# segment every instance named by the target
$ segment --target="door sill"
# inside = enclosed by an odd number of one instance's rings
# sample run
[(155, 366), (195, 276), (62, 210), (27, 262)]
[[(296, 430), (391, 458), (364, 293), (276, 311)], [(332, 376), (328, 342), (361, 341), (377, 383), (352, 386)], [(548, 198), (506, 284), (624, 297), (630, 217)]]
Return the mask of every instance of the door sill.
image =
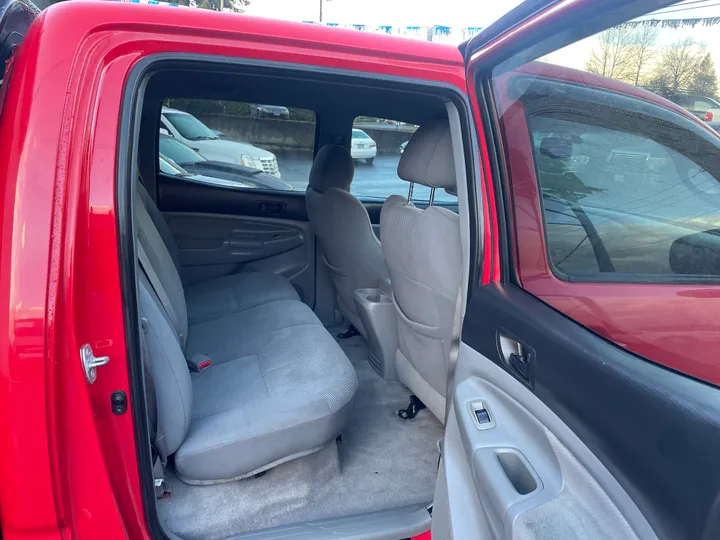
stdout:
[(398, 540), (412, 537), (430, 530), (431, 522), (431, 516), (427, 509), (431, 503), (425, 505), (415, 505), (386, 510), (328, 519), (318, 520), (292, 525), (286, 525), (258, 531), (244, 533), (230, 538), (234, 540), (271, 540), (292, 538), (293, 540)]

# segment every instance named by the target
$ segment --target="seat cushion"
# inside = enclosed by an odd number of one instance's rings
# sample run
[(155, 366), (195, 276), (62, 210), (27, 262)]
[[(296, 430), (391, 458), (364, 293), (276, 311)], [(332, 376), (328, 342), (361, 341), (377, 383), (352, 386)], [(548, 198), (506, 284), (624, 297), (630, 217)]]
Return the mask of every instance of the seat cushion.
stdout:
[(257, 353), (275, 338), (278, 333), (285, 329), (303, 325), (323, 327), (320, 321), (310, 308), (298, 300), (279, 300), (249, 308), (237, 313), (220, 316), (211, 320), (190, 325), (185, 350), (186, 357), (191, 358), (197, 354), (207, 355), (215, 365)]
[(185, 298), (187, 306), (188, 323), (192, 324), (207, 321), (225, 315), (235, 313), (257, 306), (279, 300), (300, 300), (297, 292), (288, 279), (280, 275), (270, 273), (252, 272), (241, 272), (200, 283), (185, 288)]
[(175, 456), (176, 469), (182, 479), (189, 483), (211, 483), (241, 478), (314, 451), (336, 437), (347, 419), (358, 384), (357, 376), (351, 363), (335, 341), (321, 325), (303, 325), (283, 329), (255, 353), (192, 374), (193, 410), (187, 437)]

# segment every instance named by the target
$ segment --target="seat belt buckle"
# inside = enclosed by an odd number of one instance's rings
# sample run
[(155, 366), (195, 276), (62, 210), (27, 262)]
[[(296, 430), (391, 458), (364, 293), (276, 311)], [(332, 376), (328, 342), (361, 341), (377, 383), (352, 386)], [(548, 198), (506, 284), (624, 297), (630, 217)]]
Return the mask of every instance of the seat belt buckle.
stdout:
[(194, 355), (189, 359), (187, 359), (187, 362), (191, 371), (200, 372), (209, 368), (212, 366), (212, 362), (210, 358), (205, 355), (199, 353)]
[(161, 460), (157, 452), (153, 450), (153, 478), (154, 490), (156, 498), (159, 499), (167, 498), (171, 497), (172, 491), (164, 477), (164, 468)]

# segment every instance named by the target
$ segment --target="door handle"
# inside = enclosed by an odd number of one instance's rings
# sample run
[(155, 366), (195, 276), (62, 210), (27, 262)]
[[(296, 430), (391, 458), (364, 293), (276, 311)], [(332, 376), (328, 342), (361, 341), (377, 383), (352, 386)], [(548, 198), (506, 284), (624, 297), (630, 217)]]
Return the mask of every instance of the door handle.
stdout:
[(501, 355), (507, 366), (508, 370), (530, 388), (534, 388), (534, 359), (535, 355), (533, 350), (518, 339), (506, 332), (501, 330), (498, 334), (499, 347)]
[(265, 201), (258, 201), (257, 205), (260, 211), (266, 214), (272, 214), (270, 215), (278, 214), (284, 209), (285, 203)]

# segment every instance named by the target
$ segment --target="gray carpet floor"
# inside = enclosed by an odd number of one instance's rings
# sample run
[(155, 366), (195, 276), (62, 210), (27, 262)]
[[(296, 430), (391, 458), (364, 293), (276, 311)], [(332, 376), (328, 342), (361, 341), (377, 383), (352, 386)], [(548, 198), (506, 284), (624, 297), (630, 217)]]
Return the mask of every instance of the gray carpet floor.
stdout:
[[(433, 496), (438, 457), (437, 442), (442, 436), (442, 425), (425, 409), (413, 421), (402, 421), (395, 413), (408, 402), (410, 393), (401, 383), (385, 381), (377, 375), (367, 361), (367, 348), (364, 338), (358, 336), (338, 341), (355, 367), (360, 383), (351, 420), (343, 432), (341, 444), (332, 443), (316, 453), (281, 465), (269, 471), (262, 477), (209, 486), (190, 486), (179, 481), (168, 467), (167, 477), (172, 490), (171, 498), (158, 501), (159, 514), (166, 527), (177, 535), (189, 539), (214, 540), (241, 533), (275, 526), (386, 509), (412, 504), (430, 502)], [(338, 329), (330, 328), (334, 335)]]

